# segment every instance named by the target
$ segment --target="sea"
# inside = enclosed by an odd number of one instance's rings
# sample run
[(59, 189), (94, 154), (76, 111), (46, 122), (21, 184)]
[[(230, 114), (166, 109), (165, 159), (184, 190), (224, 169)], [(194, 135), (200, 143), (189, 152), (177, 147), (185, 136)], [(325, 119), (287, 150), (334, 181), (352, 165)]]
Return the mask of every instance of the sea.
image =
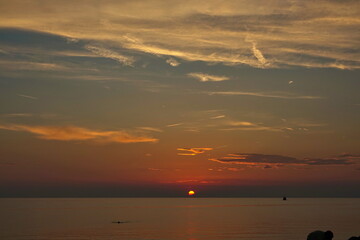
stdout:
[(232, 240), (305, 240), (308, 234), (315, 230), (331, 230), (334, 234), (334, 240), (346, 240), (353, 236), (360, 236), (360, 198), (289, 198), (285, 201), (281, 198), (193, 198), (0, 198), (0, 240), (115, 240), (119, 239), (140, 240), (217, 240), (221, 239)]

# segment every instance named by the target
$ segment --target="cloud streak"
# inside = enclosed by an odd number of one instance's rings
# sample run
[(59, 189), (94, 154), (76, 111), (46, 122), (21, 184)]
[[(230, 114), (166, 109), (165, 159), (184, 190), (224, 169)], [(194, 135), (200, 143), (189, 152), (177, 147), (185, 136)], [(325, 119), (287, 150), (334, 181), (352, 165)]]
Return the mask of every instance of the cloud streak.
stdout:
[(32, 99), (33, 100), (37, 100), (38, 98), (33, 96), (21, 94), (18, 94), (16, 95), (24, 98)]
[(10, 125), (0, 125), (0, 129), (32, 133), (41, 139), (47, 140), (68, 141), (89, 141), (101, 143), (134, 143), (151, 142), (153, 143), (158, 141), (158, 139), (146, 136), (135, 134), (125, 131), (104, 131), (94, 130), (86, 128), (74, 126), (40, 126), (18, 125), (12, 124)]
[(155, 132), (163, 132), (161, 129), (152, 127), (138, 127), (138, 129), (146, 131)]
[(102, 57), (109, 58), (117, 61), (121, 63), (126, 66), (133, 66), (134, 62), (135, 64), (135, 59), (132, 57), (126, 56), (118, 53), (112, 50), (106, 48), (100, 47), (93, 45), (88, 45), (90, 44), (86, 45), (85, 44), (85, 48), (90, 51)]
[(298, 95), (291, 94), (287, 93), (273, 93), (255, 92), (235, 91), (215, 91), (213, 92), (208, 92), (209, 95), (214, 95), (233, 96), (248, 96), (261, 97), (270, 98), (289, 99), (306, 99), (310, 100), (317, 99), (323, 99), (323, 97), (318, 96)]
[(60, 64), (53, 63), (35, 62), (27, 61), (1, 60), (0, 63), (1, 68), (5, 70), (22, 71), (60, 71), (69, 70), (67, 67)]
[(267, 166), (264, 168), (269, 168), (283, 166), (291, 166), (295, 165), (308, 166), (318, 166), (333, 165), (337, 166), (344, 165), (352, 165), (358, 163), (357, 161), (360, 161), (360, 156), (347, 154), (345, 155), (339, 155), (334, 157), (328, 158), (305, 158), (301, 159), (287, 156), (277, 155), (272, 155), (252, 153), (238, 153), (234, 154), (228, 154), (227, 156), (220, 158), (213, 158), (208, 160), (224, 164), (234, 164), (250, 166)]

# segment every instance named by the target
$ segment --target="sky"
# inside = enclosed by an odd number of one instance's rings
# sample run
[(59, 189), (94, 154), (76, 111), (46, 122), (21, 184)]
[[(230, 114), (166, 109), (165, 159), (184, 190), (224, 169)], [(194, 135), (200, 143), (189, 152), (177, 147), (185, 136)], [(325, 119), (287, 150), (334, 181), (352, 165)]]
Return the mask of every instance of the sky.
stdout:
[(185, 196), (190, 189), (202, 197), (304, 196), (360, 197), (360, 6), (357, 0), (197, 0), (71, 1), (43, 0), (13, 1), (0, 1), (0, 197), (18, 196), (147, 197)]

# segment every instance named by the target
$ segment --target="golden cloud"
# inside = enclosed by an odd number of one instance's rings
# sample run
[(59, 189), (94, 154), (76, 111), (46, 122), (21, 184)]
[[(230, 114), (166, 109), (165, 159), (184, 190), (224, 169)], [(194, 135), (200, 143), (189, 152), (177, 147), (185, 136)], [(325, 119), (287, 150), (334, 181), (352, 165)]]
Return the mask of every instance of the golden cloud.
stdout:
[(178, 155), (185, 156), (194, 156), (200, 154), (205, 153), (205, 151), (210, 151), (214, 149), (212, 148), (177, 148), (178, 151), (182, 151), (178, 153)]
[(229, 78), (225, 76), (220, 76), (212, 75), (201, 73), (189, 73), (188, 76), (192, 77), (199, 80), (199, 81), (204, 82), (209, 82), (207, 81), (215, 82), (229, 80)]
[[(273, 68), (287, 66), (297, 66), (323, 68), (360, 69), (360, 52), (353, 50), (359, 47), (359, 40), (356, 34), (360, 24), (358, 1), (329, 1), (325, 0), (313, 1), (296, 0), (292, 1), (276, 0), (261, 0), (215, 1), (201, 0), (197, 1), (185, 0), (158, 1), (98, 1), (94, 0), (82, 1), (29, 1), (13, 0), (1, 4), (0, 27), (19, 28), (62, 35), (74, 39), (83, 39), (152, 54), (178, 58), (183, 60), (230, 64), (244, 64), (258, 68)], [(116, 59), (125, 64), (131, 64), (132, 59), (95, 48), (89, 50), (101, 55)]]
[(101, 143), (130, 143), (153, 142), (157, 142), (158, 139), (146, 136), (141, 136), (137, 135), (124, 131), (102, 131), (73, 126), (39, 126), (17, 125), (0, 125), (0, 129), (15, 131), (19, 131), (28, 132), (34, 134), (39, 138), (47, 140), (70, 141), (91, 141)]

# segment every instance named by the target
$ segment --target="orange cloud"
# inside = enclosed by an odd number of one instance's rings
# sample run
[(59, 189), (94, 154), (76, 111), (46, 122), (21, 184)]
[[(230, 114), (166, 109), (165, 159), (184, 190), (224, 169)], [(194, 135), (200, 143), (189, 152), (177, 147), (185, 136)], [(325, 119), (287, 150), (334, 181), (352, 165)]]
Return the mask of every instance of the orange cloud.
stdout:
[(73, 126), (38, 126), (16, 125), (0, 125), (0, 129), (15, 131), (19, 131), (28, 132), (37, 135), (38, 138), (49, 140), (68, 141), (91, 141), (103, 143), (129, 143), (152, 142), (157, 142), (158, 139), (146, 136), (141, 136), (137, 135), (124, 131), (102, 131)]
[(186, 156), (193, 156), (204, 153), (205, 151), (209, 151), (214, 149), (212, 148), (177, 148), (178, 151), (183, 151), (177, 154), (179, 155)]

